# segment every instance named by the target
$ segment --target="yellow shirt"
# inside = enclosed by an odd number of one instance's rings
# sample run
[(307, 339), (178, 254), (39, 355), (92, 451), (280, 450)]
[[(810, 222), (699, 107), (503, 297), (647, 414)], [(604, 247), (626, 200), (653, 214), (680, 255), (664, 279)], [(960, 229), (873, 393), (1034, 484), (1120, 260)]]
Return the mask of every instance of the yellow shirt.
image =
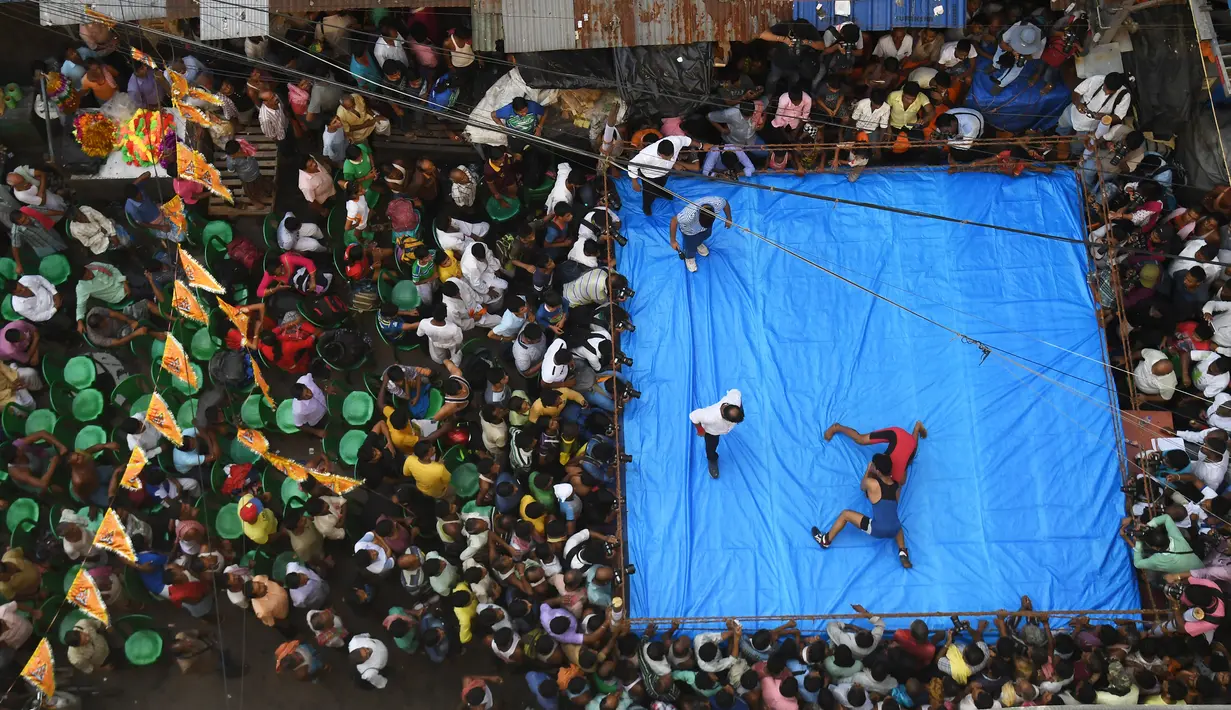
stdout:
[(411, 455), (415, 446), (419, 440), (419, 434), (413, 422), (409, 423), (406, 429), (396, 429), (390, 422), (391, 414), (396, 410), (391, 406), (386, 406), (383, 411), (387, 430), (394, 447), (404, 454)]
[(546, 519), (545, 515), (537, 518), (531, 518), (527, 517), (526, 510), (527, 506), (532, 503), (537, 502), (533, 496), (529, 495), (524, 495), (520, 502), (519, 511), (521, 518), (532, 524), (538, 534), (543, 534), (545, 531), (545, 525)]
[(543, 404), (541, 399), (535, 400), (528, 414), (528, 421), (536, 424), (540, 417), (545, 416), (553, 418), (559, 415), (569, 401), (571, 401), (581, 405), (585, 405), (585, 400), (580, 394), (573, 390), (568, 388), (560, 388), (556, 390), (561, 395), (561, 400), (559, 404), (553, 407), (549, 407)]
[(354, 107), (353, 111), (339, 105), (335, 115), (342, 124), (343, 130), (347, 138), (352, 144), (362, 142), (368, 138), (374, 130), (375, 126), (369, 126), (365, 128), (357, 128), (373, 117), (367, 109), (365, 99), (357, 94), (350, 94), (354, 102)]
[(909, 106), (904, 106), (903, 101), (904, 93), (901, 89), (889, 94), (886, 102), (890, 108), (890, 114), (889, 123), (891, 128), (902, 128), (916, 123), (921, 110), (930, 104), (928, 97), (921, 92), (916, 97), (915, 101)]
[(24, 557), (24, 551), (20, 548), (14, 548), (5, 553), (0, 560), (15, 566), (17, 570), (7, 582), (0, 582), (0, 594), (3, 594), (6, 600), (11, 600), (31, 595), (38, 591), (41, 580), (41, 573), (38, 567)]
[[(477, 616), (477, 600), (472, 593), (471, 598), (471, 603), (468, 607), (454, 608), (454, 612), (458, 622), (459, 641), (464, 644), (470, 642), (473, 637), (471, 628), (473, 619)], [(461, 582), (453, 588), (452, 592), (463, 591), (472, 592), (469, 586), (466, 582)]]
[(443, 283), (452, 278), (462, 276), (460, 264), (456, 257), (449, 251), (449, 258), (437, 266), (439, 282)]
[[(244, 534), (258, 545), (267, 543), (269, 539), (278, 529), (278, 525), (276, 517), (272, 510), (266, 507), (259, 514), (256, 523), (248, 523), (241, 519), (241, 523)], [(245, 504), (254, 498), (250, 493), (239, 500), (238, 505), (242, 509)]]
[(424, 494), (434, 498), (443, 498), (448, 494), (451, 477), (450, 473), (443, 463), (437, 462), (426, 463), (412, 455), (406, 458), (403, 468), (403, 475), (414, 478), (418, 489)]

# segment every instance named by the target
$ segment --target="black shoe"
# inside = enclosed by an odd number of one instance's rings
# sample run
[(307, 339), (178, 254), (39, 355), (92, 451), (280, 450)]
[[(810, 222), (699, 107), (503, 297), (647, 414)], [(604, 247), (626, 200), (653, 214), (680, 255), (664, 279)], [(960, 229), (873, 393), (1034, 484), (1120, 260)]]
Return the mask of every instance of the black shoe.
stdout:
[(708, 471), (711, 478), (715, 479), (719, 479), (719, 471), (718, 464), (717, 460), (708, 460)]
[(827, 533), (822, 533), (819, 528), (813, 526), (811, 529), (811, 533), (813, 538), (823, 549), (827, 549), (830, 545)]

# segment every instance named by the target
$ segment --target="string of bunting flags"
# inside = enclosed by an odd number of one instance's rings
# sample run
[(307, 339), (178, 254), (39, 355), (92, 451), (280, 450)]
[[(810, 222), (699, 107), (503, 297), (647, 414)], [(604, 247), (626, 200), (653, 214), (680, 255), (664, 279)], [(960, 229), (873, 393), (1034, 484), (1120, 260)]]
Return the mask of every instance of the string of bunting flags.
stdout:
[[(357, 479), (315, 469), (271, 451), (268, 439), (261, 431), (240, 427), (235, 436), (241, 443), (286, 476), (298, 482), (314, 479), (338, 495), (343, 495), (363, 484)], [(225, 290), (212, 274), (181, 247), (177, 253), (185, 278), (174, 282), (172, 301), (174, 309), (187, 318), (203, 324), (208, 323), (208, 316), (195, 292), (197, 288), (215, 294), (224, 294)], [(112, 620), (94, 579), (82, 568), (77, 573), (66, 594), (66, 600), (89, 617), (109, 627)], [(131, 539), (115, 509), (109, 507), (105, 512), (92, 542), (93, 546), (107, 550), (134, 564), (137, 558)], [(50, 698), (55, 695), (54, 658), (48, 639), (43, 637), (21, 671), (21, 677)], [(163, 395), (153, 392), (144, 419), (163, 436), (178, 446), (183, 443), (183, 434)], [(196, 376), (183, 345), (172, 333), (168, 332), (161, 360), (161, 368), (175, 377), (196, 386)], [(145, 451), (138, 445), (133, 450), (122, 472), (120, 486), (133, 491), (142, 489), (141, 474), (149, 460)], [(250, 318), (246, 312), (218, 298), (217, 305), (242, 334), (247, 335)], [(254, 355), (251, 360), (255, 380), (269, 406), (276, 406)], [(242, 346), (250, 350), (257, 345), (243, 336)]]

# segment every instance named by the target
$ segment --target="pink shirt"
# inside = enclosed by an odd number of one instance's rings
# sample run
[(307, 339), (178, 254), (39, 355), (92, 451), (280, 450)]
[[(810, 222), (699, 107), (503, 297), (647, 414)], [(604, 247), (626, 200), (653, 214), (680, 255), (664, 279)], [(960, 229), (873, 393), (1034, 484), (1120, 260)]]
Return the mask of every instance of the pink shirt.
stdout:
[(793, 129), (798, 128), (801, 121), (808, 118), (812, 104), (811, 97), (804, 93), (800, 104), (792, 104), (789, 93), (785, 93), (780, 96), (777, 107), (777, 115), (770, 125), (781, 128), (787, 126)]
[(205, 189), (203, 185), (189, 180), (185, 180), (178, 178), (173, 178), (173, 189), (175, 193), (181, 197), (184, 203), (191, 205), (196, 204)]
[(761, 688), (763, 705), (766, 710), (798, 710), (799, 706), (797, 698), (787, 698), (781, 695), (779, 688), (781, 681), (770, 677), (763, 677), (760, 683)]
[(422, 44), (410, 39), (408, 44), (415, 57), (416, 62), (421, 66), (426, 67), (436, 67), (438, 63), (438, 58), (435, 48), (429, 44)]

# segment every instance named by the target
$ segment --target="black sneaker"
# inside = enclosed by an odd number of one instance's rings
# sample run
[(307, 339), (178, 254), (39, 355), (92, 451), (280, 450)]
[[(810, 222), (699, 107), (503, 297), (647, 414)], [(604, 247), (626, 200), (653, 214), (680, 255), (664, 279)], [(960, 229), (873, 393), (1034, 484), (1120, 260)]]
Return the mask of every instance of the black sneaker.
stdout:
[(813, 526), (811, 529), (811, 533), (813, 538), (823, 549), (827, 549), (830, 545), (827, 533), (822, 533), (819, 528)]
[(708, 460), (708, 471), (711, 478), (715, 479), (719, 479), (719, 470), (717, 460)]

